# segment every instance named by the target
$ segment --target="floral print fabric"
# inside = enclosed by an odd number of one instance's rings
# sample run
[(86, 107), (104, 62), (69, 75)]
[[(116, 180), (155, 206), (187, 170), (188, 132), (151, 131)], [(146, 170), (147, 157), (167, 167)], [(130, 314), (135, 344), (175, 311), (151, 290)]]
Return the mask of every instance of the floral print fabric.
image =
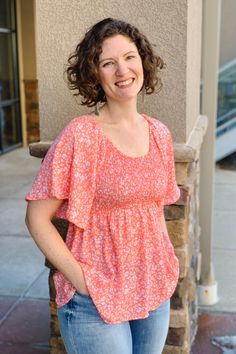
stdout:
[[(64, 129), (50, 149), (45, 158), (30, 193), (26, 196), (26, 200), (46, 199), (52, 197), (65, 200), (55, 216), (66, 218), (70, 222), (67, 237), (66, 244), (82, 267), (89, 292), (102, 318), (108, 323), (118, 323), (129, 320), (147, 317), (150, 310), (155, 309), (173, 294), (178, 280), (179, 271), (178, 262), (168, 235), (163, 232), (160, 221), (164, 205), (174, 203), (180, 195), (175, 179), (172, 138), (166, 126), (159, 121), (144, 115), (149, 125), (149, 150), (146, 155), (138, 157), (129, 157), (119, 151), (105, 135), (93, 115), (74, 118)], [(54, 279), (57, 293), (56, 301), (59, 308), (70, 300), (76, 290), (64, 277), (60, 272), (55, 272)]]

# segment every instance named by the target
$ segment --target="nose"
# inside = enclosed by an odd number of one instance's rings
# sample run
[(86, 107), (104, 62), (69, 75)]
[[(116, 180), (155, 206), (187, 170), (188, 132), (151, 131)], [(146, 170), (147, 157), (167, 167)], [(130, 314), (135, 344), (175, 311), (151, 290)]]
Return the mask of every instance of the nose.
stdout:
[(123, 60), (122, 62), (118, 62), (117, 64), (116, 71), (116, 75), (119, 76), (123, 76), (128, 72), (128, 68), (126, 63)]

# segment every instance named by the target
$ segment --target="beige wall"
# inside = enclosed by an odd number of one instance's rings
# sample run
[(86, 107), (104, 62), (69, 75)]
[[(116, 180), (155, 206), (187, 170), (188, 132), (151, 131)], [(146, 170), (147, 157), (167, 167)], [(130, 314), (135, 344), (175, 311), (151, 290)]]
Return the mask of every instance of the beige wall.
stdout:
[(21, 51), (22, 49), (23, 67), (23, 75), (25, 80), (32, 80), (36, 79), (36, 65), (35, 42), (35, 34), (34, 11), (34, 0), (20, 0), (21, 23), (21, 27), (22, 45)]
[(82, 108), (69, 92), (63, 79), (63, 70), (69, 54), (74, 48), (87, 28), (97, 21), (110, 16), (126, 20), (136, 25), (146, 34), (152, 43), (156, 45), (156, 52), (164, 58), (167, 67), (163, 75), (164, 88), (160, 94), (145, 97), (145, 103), (140, 102), (140, 110), (146, 113), (158, 118), (168, 125), (173, 134), (175, 141), (180, 142), (186, 141), (199, 113), (199, 78), (200, 56), (199, 46), (201, 34), (200, 30), (201, 16), (201, 0), (146, 0), (145, 2), (129, 0), (122, 0), (118, 2), (113, 0), (98, 0), (94, 2), (71, 0), (36, 0), (36, 37), (40, 102), (41, 132), (41, 140), (48, 140), (53, 139), (68, 120), (77, 115), (87, 112), (88, 108)]
[(186, 97), (186, 135), (189, 136), (195, 123), (197, 117), (199, 113), (200, 107), (200, 84), (201, 62), (201, 30), (202, 8), (202, 2), (197, 0), (195, 1), (190, 0), (188, 5), (188, 9), (187, 38), (187, 58)]
[(221, 30), (220, 53), (220, 66), (221, 66), (234, 59), (236, 59), (236, 0), (222, 0), (221, 4), (222, 8), (221, 15)]

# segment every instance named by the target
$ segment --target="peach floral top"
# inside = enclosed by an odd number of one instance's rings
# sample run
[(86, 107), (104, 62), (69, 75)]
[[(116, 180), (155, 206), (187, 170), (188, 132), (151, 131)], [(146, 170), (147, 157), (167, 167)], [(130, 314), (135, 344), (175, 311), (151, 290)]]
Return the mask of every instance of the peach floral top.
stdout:
[[(178, 280), (179, 272), (178, 262), (168, 235), (163, 232), (160, 221), (164, 205), (174, 203), (179, 197), (180, 193), (175, 180), (172, 139), (167, 127), (158, 120), (142, 115), (149, 122), (149, 150), (146, 155), (139, 157), (129, 157), (118, 150), (103, 132), (95, 117), (90, 115), (74, 118), (63, 130), (49, 150), (34, 182), (30, 193), (26, 196), (26, 200), (38, 200), (53, 197), (65, 200), (55, 215), (69, 220), (69, 226), (66, 243), (74, 256), (80, 263), (83, 270), (87, 287), (101, 317), (108, 323), (114, 323), (148, 317), (149, 311), (156, 308), (173, 294)], [(56, 301), (59, 308), (72, 298), (76, 290), (73, 286), (60, 272), (56, 272), (54, 278), (56, 289)]]

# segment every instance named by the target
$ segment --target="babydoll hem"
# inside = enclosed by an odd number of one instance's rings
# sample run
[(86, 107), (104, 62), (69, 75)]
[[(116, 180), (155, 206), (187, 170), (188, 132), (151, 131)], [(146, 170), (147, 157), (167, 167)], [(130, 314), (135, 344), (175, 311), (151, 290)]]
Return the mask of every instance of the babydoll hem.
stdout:
[[(150, 313), (151, 312), (157, 309), (163, 303), (170, 299), (172, 295), (168, 297), (161, 302), (147, 310), (141, 314), (137, 314), (133, 316), (125, 316), (121, 319), (114, 320), (114, 321), (107, 318), (107, 317), (100, 313), (93, 300), (92, 296), (89, 293), (88, 296), (83, 296), (89, 300), (93, 301), (94, 304), (97, 310), (99, 315), (104, 322), (108, 324), (119, 324), (130, 321), (144, 319), (149, 317)], [(76, 288), (71, 297), (65, 304), (60, 305), (60, 307), (56, 302), (57, 309), (59, 309), (66, 305), (69, 301), (71, 301), (77, 291), (76, 292)], [(83, 295), (79, 293), (79, 295)]]
[(129, 316), (125, 315), (120, 317), (119, 319), (113, 320), (112, 320), (102, 313), (100, 311), (94, 300), (88, 279), (89, 277), (87, 273), (88, 270), (86, 265), (82, 262), (80, 262), (81, 267), (85, 278), (85, 282), (88, 290), (88, 295), (83, 296), (85, 295), (79, 293), (73, 286), (71, 291), (66, 294), (70, 296), (67, 296), (66, 301), (63, 301), (63, 304), (58, 304), (57, 296), (56, 299), (56, 305), (58, 309), (62, 307), (72, 300), (72, 299), (77, 291), (80, 296), (82, 296), (88, 300), (93, 302), (96, 308), (99, 315), (104, 322), (108, 324), (118, 324), (129, 321), (143, 319), (148, 318), (150, 314), (150, 312), (156, 310), (161, 304), (170, 299), (174, 292), (176, 288), (178, 280), (178, 276), (176, 276), (175, 284), (167, 297), (164, 297), (153, 306), (146, 310)]

